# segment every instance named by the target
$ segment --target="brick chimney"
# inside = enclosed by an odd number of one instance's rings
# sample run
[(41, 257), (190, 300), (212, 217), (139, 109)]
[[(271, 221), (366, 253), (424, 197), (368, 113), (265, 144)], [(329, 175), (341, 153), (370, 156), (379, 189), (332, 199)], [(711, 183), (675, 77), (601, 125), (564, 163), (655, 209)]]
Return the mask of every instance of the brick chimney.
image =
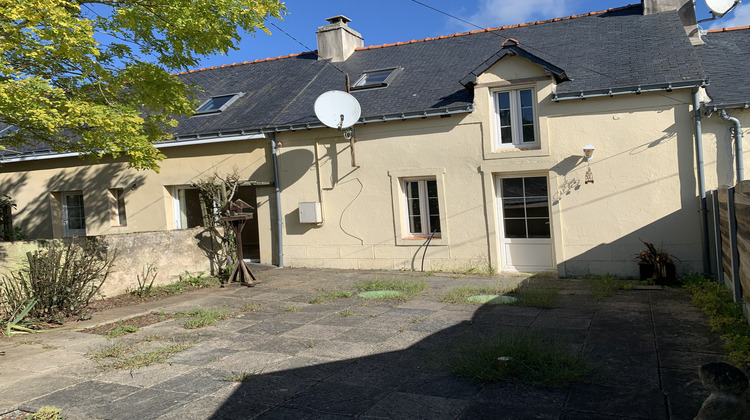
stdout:
[(697, 23), (694, 0), (642, 0), (643, 10), (643, 15), (648, 15), (668, 11), (677, 10), (680, 18), (687, 34), (690, 40), (693, 45), (700, 45), (705, 44), (701, 39)]
[(319, 59), (329, 59), (335, 62), (345, 61), (354, 51), (357, 47), (363, 47), (364, 43), (362, 35), (356, 31), (348, 27), (348, 24), (351, 20), (342, 15), (326, 19), (330, 25), (319, 27), (316, 33), (317, 37), (318, 53)]

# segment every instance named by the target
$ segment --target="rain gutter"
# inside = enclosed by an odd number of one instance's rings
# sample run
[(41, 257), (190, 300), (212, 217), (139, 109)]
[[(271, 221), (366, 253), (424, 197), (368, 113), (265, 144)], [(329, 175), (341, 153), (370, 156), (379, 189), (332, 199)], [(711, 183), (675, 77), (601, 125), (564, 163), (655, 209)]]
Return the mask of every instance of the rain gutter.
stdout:
[(552, 101), (557, 102), (567, 100), (592, 98), (597, 97), (610, 97), (627, 94), (638, 94), (650, 92), (658, 92), (663, 91), (670, 92), (676, 89), (703, 87), (708, 85), (708, 79), (701, 79), (686, 81), (639, 85), (623, 87), (614, 87), (606, 89), (597, 89), (584, 91), (560, 93), (555, 92), (552, 96)]

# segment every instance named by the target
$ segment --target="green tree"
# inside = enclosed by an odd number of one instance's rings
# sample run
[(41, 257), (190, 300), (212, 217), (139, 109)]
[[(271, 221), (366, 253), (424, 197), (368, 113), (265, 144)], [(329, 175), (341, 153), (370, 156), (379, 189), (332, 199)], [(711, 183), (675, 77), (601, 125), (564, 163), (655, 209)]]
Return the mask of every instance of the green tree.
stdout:
[(6, 130), (1, 139), (0, 148), (16, 148), (42, 143), (59, 152), (78, 152), (94, 160), (107, 156), (125, 156), (132, 168), (158, 170), (158, 161), (164, 158), (152, 143), (170, 138), (169, 131), (176, 126), (176, 117), (191, 114), (196, 106), (192, 87), (185, 85), (172, 73), (197, 66), (201, 57), (236, 49), (242, 32), (268, 31), (263, 21), (269, 17), (280, 18), (285, 9), (280, 0), (0, 0), (0, 123), (18, 127), (18, 131)]

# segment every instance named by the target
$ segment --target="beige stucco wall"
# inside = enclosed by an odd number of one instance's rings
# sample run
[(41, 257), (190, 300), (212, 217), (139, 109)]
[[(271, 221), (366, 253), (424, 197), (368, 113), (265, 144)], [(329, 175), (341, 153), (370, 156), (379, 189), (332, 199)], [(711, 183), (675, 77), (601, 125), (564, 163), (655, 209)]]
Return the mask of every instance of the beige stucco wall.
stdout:
[[(103, 161), (95, 164), (76, 158), (47, 159), (5, 164), (0, 168), (0, 184), (3, 192), (10, 194), (18, 206), (13, 225), (21, 227), (24, 233), (33, 238), (63, 237), (60, 198), (60, 192), (79, 191), (83, 193), (86, 218), (86, 235), (105, 235), (169, 230), (175, 228), (172, 206), (172, 186), (185, 186), (214, 173), (227, 174), (237, 170), (242, 179), (274, 183), (267, 139), (250, 139), (210, 144), (164, 148), (162, 152), (168, 157), (160, 165), (160, 172), (131, 170), (124, 162)], [(257, 215), (261, 237), (261, 256), (263, 262), (271, 263), (272, 255), (271, 207), (268, 203), (273, 187), (257, 187)], [(122, 187), (127, 217), (127, 226), (112, 226), (109, 189)]]
[[(469, 114), (356, 125), (356, 168), (351, 166), (351, 146), (338, 130), (322, 129), (277, 133), (285, 266), (331, 267), (365, 269), (420, 269), (423, 254), (425, 270), (457, 271), (498, 269), (505, 266), (499, 244), (502, 233), (495, 191), (497, 176), (547, 176), (554, 261), (552, 268), (567, 276), (592, 273), (638, 274), (634, 256), (642, 247), (641, 240), (655, 242), (677, 257), (681, 273), (702, 269), (691, 92), (687, 90), (551, 102), (555, 84), (542, 68), (519, 57), (506, 57), (478, 78), (475, 90), (475, 111)], [(273, 182), (269, 140), (249, 140), (206, 145), (169, 148), (160, 174), (127, 170), (122, 162), (87, 165), (75, 159), (55, 159), (4, 165), (0, 170), (0, 182), (19, 204), (17, 222), (35, 237), (50, 237), (60, 230), (54, 192), (83, 190), (91, 235), (172, 229), (170, 185), (184, 185), (214, 171), (230, 172), (235, 166), (244, 178)], [(493, 148), (493, 90), (532, 87), (537, 100), (535, 111), (539, 145), (531, 149), (498, 151)], [(404, 204), (399, 180), (426, 175), (438, 181), (442, 236), (433, 240), (425, 253), (422, 240), (404, 238)], [(707, 189), (735, 182), (729, 124), (714, 115), (702, 118)], [(276, 263), (276, 205), (273, 187), (257, 187), (257, 206), (262, 262)], [(109, 226), (107, 188), (125, 188), (128, 227)], [(323, 217), (322, 224), (299, 223), (299, 202), (321, 202)], [(750, 111), (729, 111), (742, 120), (746, 137), (750, 134)], [(593, 160), (584, 163), (581, 148), (588, 143), (596, 147)], [(584, 184), (587, 169), (592, 171), (594, 184)]]
[[(107, 249), (117, 252), (110, 274), (100, 290), (100, 297), (109, 297), (135, 290), (138, 286), (138, 275), (143, 276), (146, 265), (156, 268), (158, 272), (153, 285), (160, 285), (177, 281), (180, 276), (205, 274), (209, 275), (212, 269), (210, 259), (204, 250), (205, 246), (210, 246), (210, 239), (202, 228), (154, 232), (108, 235), (102, 236), (103, 244)], [(13, 243), (0, 241), (0, 273), (6, 273), (28, 269), (26, 253), (35, 251), (43, 246), (39, 241), (18, 241)]]

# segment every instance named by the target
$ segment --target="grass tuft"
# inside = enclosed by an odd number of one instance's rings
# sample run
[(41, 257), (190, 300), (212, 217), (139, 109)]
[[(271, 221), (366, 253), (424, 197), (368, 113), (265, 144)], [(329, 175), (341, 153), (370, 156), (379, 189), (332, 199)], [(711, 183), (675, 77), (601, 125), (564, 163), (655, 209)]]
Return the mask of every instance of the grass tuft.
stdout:
[(554, 308), (559, 292), (559, 287), (551, 282), (527, 279), (515, 290), (515, 296), (517, 299), (515, 305), (520, 306), (544, 308)]
[(311, 304), (315, 304), (322, 303), (333, 300), (337, 299), (346, 298), (350, 298), (352, 295), (352, 293), (344, 291), (334, 292), (326, 293), (322, 295), (313, 298), (308, 302)]
[(242, 371), (238, 373), (233, 373), (229, 376), (226, 379), (227, 382), (250, 382), (256, 375), (255, 373)]
[(441, 301), (451, 303), (472, 303), (468, 300), (471, 296), (480, 295), (501, 295), (508, 292), (508, 288), (498, 287), (483, 287), (461, 286), (450, 290), (443, 297)]
[(230, 312), (225, 309), (199, 309), (192, 311), (179, 313), (176, 315), (188, 318), (183, 323), (183, 327), (186, 329), (193, 329), (206, 327), (231, 316)]
[[(451, 373), (457, 376), (472, 378), (482, 383), (510, 380), (534, 386), (545, 387), (567, 387), (574, 383), (583, 382), (593, 370), (592, 366), (579, 356), (571, 354), (560, 340), (550, 340), (536, 335), (522, 335), (520, 336), (507, 336), (496, 340), (473, 343), (454, 352), (454, 358), (450, 363)], [(498, 363), (498, 357), (510, 357), (503, 366)]]
[(135, 326), (127, 325), (120, 325), (115, 328), (108, 331), (105, 336), (109, 338), (115, 338), (123, 336), (129, 334), (134, 333), (139, 329)]
[(361, 292), (390, 291), (400, 292), (400, 295), (385, 296), (383, 299), (393, 299), (408, 300), (416, 294), (428, 288), (429, 286), (426, 282), (419, 280), (406, 281), (393, 278), (386, 278), (384, 279), (378, 279), (367, 282), (360, 282), (355, 285), (356, 289)]

